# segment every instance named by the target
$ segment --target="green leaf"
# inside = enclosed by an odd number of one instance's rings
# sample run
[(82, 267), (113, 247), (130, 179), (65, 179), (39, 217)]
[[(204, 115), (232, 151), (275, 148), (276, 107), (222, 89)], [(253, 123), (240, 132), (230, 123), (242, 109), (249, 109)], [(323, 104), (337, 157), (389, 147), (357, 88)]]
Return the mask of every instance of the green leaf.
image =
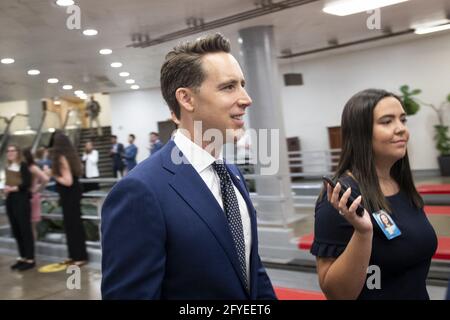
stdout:
[(405, 97), (404, 100), (405, 111), (407, 115), (413, 115), (419, 111), (420, 107), (420, 105), (409, 97)]
[(417, 95), (421, 93), (422, 91), (419, 89), (416, 89), (412, 90), (410, 94), (413, 95)]
[(450, 102), (450, 93), (447, 97), (447, 101)]
[(405, 94), (407, 94), (409, 89), (409, 86), (407, 85), (403, 85), (400, 87), (400, 91)]

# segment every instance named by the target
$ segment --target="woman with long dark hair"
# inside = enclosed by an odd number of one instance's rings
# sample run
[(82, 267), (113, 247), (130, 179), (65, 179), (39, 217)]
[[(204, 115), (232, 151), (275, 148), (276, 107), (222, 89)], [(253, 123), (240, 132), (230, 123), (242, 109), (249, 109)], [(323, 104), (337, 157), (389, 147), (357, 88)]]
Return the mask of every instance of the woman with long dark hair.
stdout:
[(69, 259), (66, 263), (73, 264), (80, 266), (85, 264), (88, 259), (85, 241), (85, 232), (81, 217), (81, 188), (78, 180), (82, 173), (82, 169), (81, 162), (77, 153), (69, 138), (61, 132), (55, 132), (50, 142), (52, 166), (52, 174), (56, 181), (63, 213), (64, 226), (67, 240)]
[[(317, 201), (315, 212), (315, 237), (311, 251), (317, 258), (317, 267), (320, 285), (326, 296), (331, 299), (429, 299), (425, 283), (432, 257), (437, 247), (436, 235), (423, 210), (423, 201), (414, 185), (407, 152), (407, 143), (410, 135), (406, 125), (407, 119), (401, 100), (393, 94), (383, 90), (369, 89), (355, 94), (347, 103), (343, 111), (341, 124), (343, 145), (339, 164), (334, 179), (340, 181), (350, 188), (340, 197), (341, 183), (336, 184), (334, 190), (328, 183)], [(374, 218), (375, 213), (389, 215), (399, 232), (392, 236), (385, 234)], [(356, 210), (360, 203), (365, 209), (362, 216), (357, 215)], [(356, 199), (349, 208), (346, 204), (351, 194)]]
[(12, 232), (18, 246), (19, 256), (17, 263), (11, 266), (11, 269), (22, 271), (35, 267), (34, 252), (34, 243), (32, 231), (31, 220), (30, 196), (31, 176), (27, 166), (22, 160), (22, 156), (20, 148), (16, 145), (10, 144), (7, 149), (6, 181), (4, 191), (6, 198), (6, 211), (11, 227)]

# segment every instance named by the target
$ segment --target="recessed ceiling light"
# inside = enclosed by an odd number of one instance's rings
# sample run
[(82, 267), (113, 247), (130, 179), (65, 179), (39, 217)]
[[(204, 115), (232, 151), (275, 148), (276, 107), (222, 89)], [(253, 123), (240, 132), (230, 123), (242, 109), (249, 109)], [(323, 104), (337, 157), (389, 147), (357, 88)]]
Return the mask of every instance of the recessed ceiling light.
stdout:
[(83, 34), (86, 36), (94, 36), (98, 34), (98, 31), (94, 29), (87, 29), (83, 31)]
[(57, 0), (56, 3), (59, 6), (69, 6), (74, 5), (74, 1), (72, 0)]
[(32, 70), (28, 70), (27, 73), (29, 75), (39, 75), (40, 73), (40, 71), (35, 69), (30, 69)]
[(122, 67), (122, 63), (118, 62), (113, 62), (112, 64), (111, 62), (111, 67), (115, 68), (119, 68)]
[(72, 90), (73, 88), (73, 86), (71, 85), (65, 85), (61, 88), (63, 88), (63, 90)]
[(326, 3), (323, 9), (323, 12), (334, 15), (343, 16), (349, 15), (362, 12), (371, 10), (404, 2), (408, 1), (410, 0), (363, 0), (365, 1), (357, 0), (334, 0)]
[(104, 48), (106, 49), (102, 49), (98, 52), (102, 55), (108, 55), (112, 53), (112, 51), (113, 50), (109, 49)]
[(122, 72), (118, 74), (120, 75), (119, 76), (123, 77), (127, 77), (131, 74), (127, 72)]
[(3, 64), (11, 64), (15, 62), (15, 60), (11, 58), (3, 58), (5, 59), (1, 59), (0, 62)]
[(141, 86), (134, 84), (136, 85), (132, 85), (130, 88), (134, 90), (138, 90), (140, 87)]
[(60, 81), (56, 78), (50, 78), (46, 81), (51, 84), (55, 84), (59, 82)]
[(78, 95), (82, 95), (85, 93), (81, 90), (77, 90), (73, 92), (75, 93), (73, 94)]
[(127, 79), (125, 82), (128, 84), (134, 84), (135, 82), (135, 80), (131, 79)]

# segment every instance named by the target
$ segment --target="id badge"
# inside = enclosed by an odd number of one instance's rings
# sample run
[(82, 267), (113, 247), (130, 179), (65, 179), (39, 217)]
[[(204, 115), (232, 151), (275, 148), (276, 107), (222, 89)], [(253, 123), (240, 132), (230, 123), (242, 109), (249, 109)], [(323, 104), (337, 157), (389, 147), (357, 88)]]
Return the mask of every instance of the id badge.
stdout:
[(390, 240), (397, 237), (401, 235), (401, 231), (400, 230), (388, 213), (383, 210), (381, 210), (371, 214), (375, 217), (374, 218), (378, 225), (385, 235), (388, 240)]

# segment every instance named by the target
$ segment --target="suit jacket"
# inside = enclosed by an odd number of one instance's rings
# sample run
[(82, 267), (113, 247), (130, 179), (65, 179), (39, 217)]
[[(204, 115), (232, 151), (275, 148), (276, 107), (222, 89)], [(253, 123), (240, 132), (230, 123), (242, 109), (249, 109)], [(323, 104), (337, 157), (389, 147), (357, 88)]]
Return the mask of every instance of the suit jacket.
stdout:
[(232, 180), (246, 201), (251, 220), (252, 244), (250, 259), (250, 293), (246, 289), (240, 272), (239, 261), (225, 214), (211, 192), (197, 172), (189, 163), (177, 164), (171, 160), (171, 154), (182, 154), (173, 141), (169, 141), (158, 153), (142, 162), (128, 175), (114, 186), (104, 203), (102, 211), (102, 293), (103, 299), (276, 299), (273, 288), (258, 253), (256, 213), (250, 199), (243, 177), (235, 166), (227, 165)]
[(150, 155), (153, 155), (163, 147), (163, 143), (159, 140), (158, 140), (153, 144), (152, 144), (150, 152)]
[(117, 143), (117, 153), (114, 153), (112, 154), (113, 166), (118, 169), (122, 169), (124, 166), (123, 160), (124, 152), (124, 147), (122, 143)]
[(124, 157), (127, 169), (130, 170), (134, 168), (137, 164), (136, 158), (138, 150), (138, 149), (135, 144), (131, 144), (124, 148)]
[(450, 281), (449, 279), (448, 285), (446, 297), (446, 300), (450, 300)]

